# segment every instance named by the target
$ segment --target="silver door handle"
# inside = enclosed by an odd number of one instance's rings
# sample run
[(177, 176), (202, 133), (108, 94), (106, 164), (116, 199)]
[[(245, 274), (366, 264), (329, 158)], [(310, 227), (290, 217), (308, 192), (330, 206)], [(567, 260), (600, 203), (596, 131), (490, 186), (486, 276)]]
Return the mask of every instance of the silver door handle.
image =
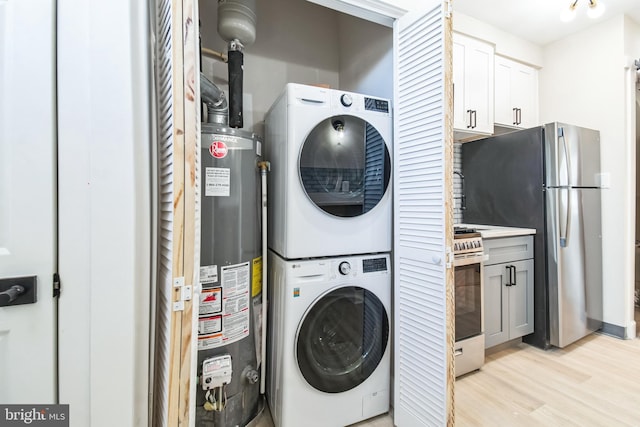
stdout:
[[(559, 239), (560, 247), (566, 247), (569, 233), (570, 222), (571, 212), (571, 193), (570, 189), (564, 188), (558, 189), (559, 207)], [(566, 192), (566, 206), (563, 200), (563, 193)]]
[(570, 163), (570, 156), (568, 151), (568, 147), (564, 133), (564, 129), (560, 127), (558, 130), (558, 139), (562, 139), (562, 143), (564, 151), (564, 155), (566, 167), (566, 186), (571, 186), (570, 179), (571, 164)]
[(12, 287), (0, 293), (0, 306), (6, 306), (17, 299), (21, 295), (25, 293), (25, 287), (18, 285), (13, 285)]

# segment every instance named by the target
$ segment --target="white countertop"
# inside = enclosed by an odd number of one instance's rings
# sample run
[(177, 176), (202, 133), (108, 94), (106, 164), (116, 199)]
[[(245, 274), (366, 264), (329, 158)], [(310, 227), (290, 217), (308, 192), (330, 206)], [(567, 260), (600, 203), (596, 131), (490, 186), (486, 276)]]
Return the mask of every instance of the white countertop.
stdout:
[(468, 224), (456, 224), (456, 226), (475, 228), (480, 232), (483, 239), (521, 236), (528, 235), (535, 235), (537, 230), (528, 228), (508, 227), (500, 226), (477, 224)]

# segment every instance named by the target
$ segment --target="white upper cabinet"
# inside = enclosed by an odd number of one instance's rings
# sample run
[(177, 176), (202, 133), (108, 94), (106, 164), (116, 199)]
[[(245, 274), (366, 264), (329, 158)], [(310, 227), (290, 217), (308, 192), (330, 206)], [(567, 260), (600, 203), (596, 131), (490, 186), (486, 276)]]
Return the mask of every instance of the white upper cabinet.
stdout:
[(454, 93), (454, 131), (472, 134), (493, 134), (494, 116), (494, 46), (479, 40), (457, 33), (453, 33), (453, 71)]
[(501, 56), (495, 55), (495, 123), (504, 126), (522, 128), (528, 128), (538, 125), (538, 71), (534, 68)]

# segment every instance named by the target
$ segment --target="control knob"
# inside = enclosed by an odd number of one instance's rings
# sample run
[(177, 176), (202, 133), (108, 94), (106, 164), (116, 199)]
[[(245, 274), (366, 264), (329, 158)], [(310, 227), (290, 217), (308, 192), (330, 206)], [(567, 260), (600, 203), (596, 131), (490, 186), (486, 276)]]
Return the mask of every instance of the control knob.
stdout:
[(352, 106), (353, 102), (351, 95), (347, 94), (343, 94), (340, 98), (341, 104), (346, 107), (348, 107)]
[(343, 275), (348, 275), (351, 271), (351, 266), (349, 262), (345, 261), (344, 261), (340, 263), (338, 268), (340, 273)]

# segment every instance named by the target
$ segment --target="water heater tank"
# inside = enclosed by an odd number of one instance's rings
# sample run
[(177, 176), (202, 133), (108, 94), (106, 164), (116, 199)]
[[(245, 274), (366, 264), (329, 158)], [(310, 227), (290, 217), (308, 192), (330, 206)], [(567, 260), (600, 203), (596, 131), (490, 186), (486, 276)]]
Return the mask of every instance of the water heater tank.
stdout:
[[(214, 394), (223, 405), (215, 410), (205, 404), (212, 394), (206, 392), (201, 381), (196, 394), (196, 427), (228, 427), (245, 426), (258, 414), (260, 398), (259, 367), (262, 295), (261, 184), (258, 162), (262, 160), (262, 140), (253, 133), (213, 123), (202, 123), (201, 215), (200, 280), (202, 287), (200, 298), (198, 325), (198, 373), (204, 377), (205, 360), (230, 360), (231, 377), (223, 389)], [(213, 362), (210, 366), (222, 366), (222, 362)]]
[(227, 42), (235, 40), (239, 40), (245, 47), (254, 43), (256, 38), (256, 24), (257, 20), (256, 13), (256, 0), (218, 0), (218, 33)]

